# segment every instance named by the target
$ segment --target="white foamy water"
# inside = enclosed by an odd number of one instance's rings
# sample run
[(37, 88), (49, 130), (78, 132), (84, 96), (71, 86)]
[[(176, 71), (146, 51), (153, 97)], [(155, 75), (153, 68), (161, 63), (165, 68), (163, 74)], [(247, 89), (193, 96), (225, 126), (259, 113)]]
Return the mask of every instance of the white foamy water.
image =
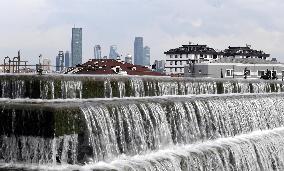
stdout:
[(149, 152), (143, 155), (127, 156), (121, 156), (108, 163), (103, 162), (88, 164), (83, 166), (63, 164), (61, 165), (44, 165), (6, 164), (2, 164), (0, 168), (11, 168), (18, 169), (22, 168), (29, 170), (33, 169), (36, 170), (80, 170), (84, 171), (91, 170), (107, 170), (136, 171), (143, 170), (152, 171), (173, 170), (177, 171), (192, 170), (192, 171), (199, 170), (248, 170), (264, 170), (268, 171), (273, 170), (284, 170), (284, 159), (283, 155), (284, 149), (284, 128), (282, 127), (273, 130), (261, 131), (256, 131), (248, 134), (232, 137), (217, 139), (213, 141), (208, 141), (187, 145), (177, 145), (169, 147), (166, 149)]

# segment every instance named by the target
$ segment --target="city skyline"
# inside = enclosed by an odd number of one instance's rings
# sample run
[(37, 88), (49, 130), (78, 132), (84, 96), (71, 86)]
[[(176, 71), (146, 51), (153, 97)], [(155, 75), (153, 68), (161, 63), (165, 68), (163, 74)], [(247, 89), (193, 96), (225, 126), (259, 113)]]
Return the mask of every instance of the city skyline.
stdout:
[[(71, 0), (69, 4), (61, 0), (57, 1), (51, 0), (12, 0), (1, 3), (0, 12), (1, 24), (5, 26), (1, 28), (0, 37), (0, 56), (14, 56), (18, 50), (22, 51), (23, 59), (36, 63), (39, 54), (52, 59), (52, 64), (56, 63), (54, 57), (60, 49), (70, 50), (71, 31), (69, 30), (74, 26), (84, 28), (83, 41), (83, 62), (93, 57), (93, 47), (97, 41), (102, 47), (102, 54), (108, 54), (108, 46), (115, 44), (119, 46), (120, 51), (124, 55), (128, 53), (133, 54), (133, 40), (135, 36), (142, 36), (148, 40), (144, 43), (151, 47), (151, 64), (155, 59), (162, 60), (165, 56), (163, 52), (180, 44), (185, 44), (189, 41), (201, 44), (206, 44), (217, 49), (225, 49), (227, 45), (234, 46), (245, 46), (245, 44), (250, 44), (256, 49), (261, 49), (270, 53), (272, 57), (276, 57), (280, 61), (284, 62), (284, 50), (281, 45), (284, 40), (284, 25), (282, 21), (284, 14), (283, 10), (284, 2), (280, 0), (273, 0), (269, 1), (239, 0), (235, 1), (229, 0), (202, 0), (198, 1), (188, 0), (182, 0), (178, 2), (171, 0), (156, 0), (152, 1), (144, 0), (139, 1), (133, 0), (125, 0), (119, 1), (109, 0), (107, 1)], [(113, 14), (105, 14), (103, 9), (109, 8)], [(117, 20), (112, 20), (115, 14)], [(94, 7), (99, 10), (93, 10)]]

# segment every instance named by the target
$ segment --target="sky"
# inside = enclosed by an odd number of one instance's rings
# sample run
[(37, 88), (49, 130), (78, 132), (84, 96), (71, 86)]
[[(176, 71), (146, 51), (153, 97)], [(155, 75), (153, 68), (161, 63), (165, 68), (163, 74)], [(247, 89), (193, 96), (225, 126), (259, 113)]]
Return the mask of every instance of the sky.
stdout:
[(99, 44), (102, 46), (102, 55), (108, 55), (110, 45), (117, 45), (119, 53), (124, 56), (128, 54), (133, 54), (133, 46), (135, 36), (144, 36), (144, 46), (147, 45), (151, 48), (151, 63), (156, 59), (160, 60), (165, 58), (164, 52), (172, 48), (176, 48), (189, 42), (197, 44), (205, 44), (216, 49), (222, 50), (230, 46), (244, 46), (247, 44), (252, 45), (252, 49), (262, 50), (274, 57), (279, 61), (284, 62), (284, 24), (283, 20), (284, 16), (284, 0), (0, 0), (0, 21), (1, 25), (0, 34), (0, 59), (6, 56), (13, 57), (17, 55), (17, 51), (21, 50), (23, 58), (34, 64), (38, 61), (39, 54), (42, 54), (44, 58), (49, 58), (54, 63), (59, 50), (71, 50), (71, 35), (72, 27), (83, 27), (83, 62), (94, 57), (93, 50), (94, 45)]

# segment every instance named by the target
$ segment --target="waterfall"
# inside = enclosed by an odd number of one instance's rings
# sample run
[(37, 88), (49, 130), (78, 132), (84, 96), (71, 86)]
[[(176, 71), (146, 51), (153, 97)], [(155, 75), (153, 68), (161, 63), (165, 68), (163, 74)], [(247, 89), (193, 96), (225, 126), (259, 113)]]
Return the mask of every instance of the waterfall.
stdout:
[(139, 155), (132, 157), (123, 157), (113, 161), (109, 164), (103, 163), (88, 166), (88, 168), (96, 170), (124, 170), (128, 171), (157, 170), (169, 170), (182, 171), (189, 170), (193, 171), (206, 170), (221, 170), (225, 171), (236, 170), (244, 170), (248, 171), (255, 170), (264, 170), (268, 171), (277, 170), (283, 170), (284, 166), (284, 159), (283, 155), (284, 149), (284, 128), (281, 129), (259, 132), (239, 136), (232, 138), (218, 139), (218, 140), (184, 146), (178, 146), (144, 155)]
[(0, 145), (1, 149), (0, 154), (0, 162), (3, 161), (9, 163), (21, 162), (30, 163), (35, 163), (42, 164), (51, 163), (56, 164), (59, 160), (62, 164), (66, 163), (73, 164), (77, 163), (77, 149), (78, 143), (76, 134), (72, 135), (67, 135), (56, 138), (46, 138), (26, 136), (12, 136), (10, 137), (2, 135), (0, 138)]
[(95, 161), (99, 161), (108, 160), (121, 154), (134, 155), (157, 149), (165, 148), (174, 144), (186, 144), (226, 137), (230, 137), (255, 131), (271, 129), (284, 126), (284, 99), (280, 96), (271, 95), (254, 98), (257, 96), (238, 96), (234, 97), (222, 96), (208, 97), (187, 99), (174, 97), (169, 99), (154, 99), (146, 101), (139, 100), (126, 100), (118, 102), (97, 103), (85, 103), (80, 107), (85, 117), (87, 125), (89, 138), (89, 145), (92, 146)]
[(5, 75), (0, 75), (0, 170), (93, 170), (158, 171), (175, 170), (179, 171), (194, 170), (284, 170), (284, 112), (283, 83), (279, 81), (249, 80), (217, 79), (205, 79), (158, 77), (110, 76), (44, 75), (40, 76), (32, 75)]
[(160, 78), (159, 79), (151, 77), (118, 77), (108, 76), (104, 77), (98, 76), (81, 77), (77, 76), (60, 77), (50, 76), (27, 76), (23, 75), (18, 76), (12, 75), (0, 75), (0, 96), (3, 98), (22, 98), (51, 99), (94, 98), (106, 98), (119, 97), (117, 98), (130, 97), (161, 96), (166, 95), (179, 95), (202, 94), (221, 94), (244, 93), (263, 93), (280, 92), (284, 91), (282, 87), (282, 82), (277, 81), (273, 82), (261, 81), (224, 80), (200, 79), (182, 79)]

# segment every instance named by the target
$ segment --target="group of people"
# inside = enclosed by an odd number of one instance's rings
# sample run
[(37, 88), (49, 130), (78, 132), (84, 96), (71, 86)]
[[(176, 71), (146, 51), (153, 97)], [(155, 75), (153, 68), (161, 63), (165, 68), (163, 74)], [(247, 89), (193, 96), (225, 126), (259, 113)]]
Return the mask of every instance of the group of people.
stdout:
[(277, 80), (278, 79), (276, 74), (277, 73), (272, 71), (271, 73), (271, 71), (267, 69), (266, 73), (259, 78), (263, 79), (267, 79), (266, 80), (270, 79), (274, 79)]

